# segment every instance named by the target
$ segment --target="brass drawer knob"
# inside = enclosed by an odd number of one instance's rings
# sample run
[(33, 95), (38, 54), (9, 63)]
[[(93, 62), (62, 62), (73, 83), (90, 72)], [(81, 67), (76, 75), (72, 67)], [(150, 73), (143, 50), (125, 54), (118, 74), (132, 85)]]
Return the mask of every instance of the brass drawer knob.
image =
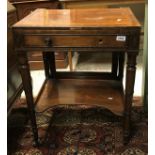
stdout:
[(48, 46), (52, 46), (52, 39), (50, 37), (46, 37), (44, 41), (47, 47)]

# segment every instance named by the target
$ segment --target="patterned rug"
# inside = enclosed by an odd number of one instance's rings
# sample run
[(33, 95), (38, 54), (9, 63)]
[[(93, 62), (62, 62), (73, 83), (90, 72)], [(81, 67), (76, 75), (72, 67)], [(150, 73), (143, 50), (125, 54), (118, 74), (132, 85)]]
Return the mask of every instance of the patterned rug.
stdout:
[(13, 111), (11, 117), (8, 118), (8, 155), (146, 155), (148, 147), (147, 130), (148, 132), (147, 118), (144, 113), (142, 108), (138, 107), (134, 107), (132, 110), (132, 136), (128, 144), (124, 147), (123, 142), (122, 118), (114, 115), (109, 111), (102, 108), (92, 107), (87, 108), (75, 107), (69, 108), (62, 107), (58, 107), (53, 110), (49, 109), (41, 113), (37, 113), (37, 121), (39, 133), (40, 140), (42, 144), (39, 148), (32, 147), (33, 139), (30, 123), (27, 120), (27, 111), (24, 107)]

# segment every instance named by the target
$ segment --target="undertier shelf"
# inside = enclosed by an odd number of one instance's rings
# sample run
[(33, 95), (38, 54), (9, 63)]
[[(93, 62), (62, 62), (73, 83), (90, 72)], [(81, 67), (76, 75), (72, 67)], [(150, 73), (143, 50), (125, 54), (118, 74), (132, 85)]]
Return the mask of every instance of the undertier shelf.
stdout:
[(93, 80), (73, 79), (63, 79), (55, 80), (49, 79), (51, 80), (46, 80), (36, 101), (36, 111), (40, 112), (51, 107), (53, 108), (61, 106), (67, 106), (71, 105), (73, 106), (80, 105), (89, 106), (87, 107), (94, 105), (94, 106), (98, 106), (109, 109), (109, 110), (118, 115), (122, 115), (123, 114), (124, 106), (124, 99), (122, 83), (118, 81), (108, 80)]

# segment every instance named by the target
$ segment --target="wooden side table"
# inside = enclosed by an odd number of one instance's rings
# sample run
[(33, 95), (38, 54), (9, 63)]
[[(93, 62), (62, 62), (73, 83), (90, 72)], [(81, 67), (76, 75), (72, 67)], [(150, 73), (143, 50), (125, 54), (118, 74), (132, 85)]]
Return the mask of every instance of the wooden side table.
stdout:
[[(49, 78), (45, 80), (42, 88), (40, 94), (37, 99), (37, 110), (39, 109), (39, 105), (46, 107), (47, 105), (56, 106), (65, 104), (70, 105), (74, 104), (75, 105), (83, 104), (101, 106), (111, 105), (111, 110), (117, 114), (124, 116), (124, 137), (126, 142), (129, 137), (131, 124), (130, 120), (135, 77), (136, 67), (136, 57), (139, 51), (140, 25), (139, 23), (129, 8), (119, 8), (117, 9), (88, 9), (54, 10), (38, 9), (14, 25), (13, 28), (15, 43), (15, 49), (18, 54), (19, 67), (21, 74), (31, 119), (35, 142), (38, 144), (38, 134), (36, 122), (34, 105), (30, 73), (27, 58), (27, 53), (34, 51), (46, 51), (48, 54), (48, 59), (46, 60), (49, 66), (49, 69), (45, 68)], [(76, 50), (80, 52), (102, 52), (125, 53), (127, 57), (126, 84), (125, 88), (123, 91), (122, 77), (123, 67), (121, 67), (123, 62), (121, 56), (116, 64), (117, 70), (116, 72), (101, 73), (81, 72), (56, 72), (54, 54), (55, 49), (61, 52), (72, 50)], [(120, 107), (120, 111), (114, 111), (118, 105)]]

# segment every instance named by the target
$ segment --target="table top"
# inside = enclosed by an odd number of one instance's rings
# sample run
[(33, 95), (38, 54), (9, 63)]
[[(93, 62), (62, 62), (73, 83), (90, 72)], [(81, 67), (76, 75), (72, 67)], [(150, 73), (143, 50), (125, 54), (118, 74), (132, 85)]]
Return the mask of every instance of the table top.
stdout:
[[(103, 2), (107, 4), (132, 4), (141, 3), (145, 3), (146, 0), (97, 0), (97, 2)], [(61, 2), (77, 2), (90, 1), (95, 1), (93, 0), (58, 0)]]
[(57, 9), (52, 10), (48, 9), (37, 9), (27, 16), (15, 24), (13, 27), (18, 28), (16, 27), (27, 28), (32, 27), (41, 28), (48, 27), (52, 28), (81, 27), (140, 27), (140, 24), (132, 12), (129, 8), (106, 8), (102, 9), (61, 9), (63, 10)]
[(46, 1), (44, 2), (49, 1), (53, 1), (51, 0), (9, 0), (9, 2), (14, 4), (23, 3), (29, 3), (33, 2), (31, 3), (36, 2), (42, 2)]

